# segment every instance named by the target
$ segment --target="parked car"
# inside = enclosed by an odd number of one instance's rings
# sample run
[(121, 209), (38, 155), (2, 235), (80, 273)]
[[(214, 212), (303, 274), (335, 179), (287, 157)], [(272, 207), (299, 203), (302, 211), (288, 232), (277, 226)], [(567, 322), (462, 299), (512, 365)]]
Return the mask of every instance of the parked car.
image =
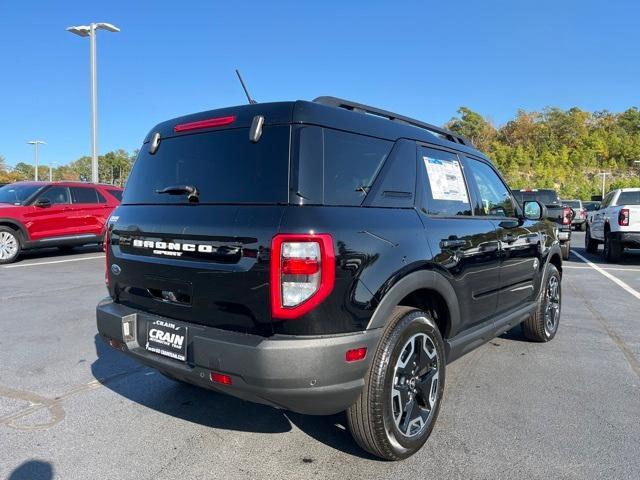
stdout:
[(107, 219), (118, 203), (122, 189), (108, 185), (73, 182), (17, 182), (0, 188), (0, 264), (13, 263), (23, 250), (55, 246), (63, 249), (67, 249), (86, 244), (102, 242)]
[(535, 201), (518, 204), (493, 164), (464, 137), (413, 119), (365, 105), (329, 97), (308, 101), (245, 105), (191, 115), (157, 124), (146, 137), (125, 189), (122, 202), (109, 223), (106, 243), (108, 295), (97, 307), (98, 333), (113, 347), (173, 379), (303, 414), (334, 414), (346, 409), (349, 427), (356, 441), (367, 451), (385, 459), (402, 459), (418, 451), (433, 429), (442, 400), (446, 364), (522, 322), (525, 337), (543, 343), (555, 337), (560, 317), (562, 259), (555, 226), (543, 217), (544, 207)]
[(600, 243), (604, 243), (603, 255), (607, 261), (616, 262), (620, 260), (625, 248), (640, 248), (640, 188), (618, 189), (608, 193), (604, 198), (599, 209), (590, 215), (585, 238), (585, 249), (591, 253), (596, 253)]
[(584, 231), (586, 230), (586, 222), (587, 212), (583, 205), (582, 201), (578, 199), (574, 199), (570, 200), (561, 200), (561, 203), (569, 207), (573, 210), (573, 217), (571, 223), (571, 225), (574, 229)]
[(546, 217), (556, 223), (559, 231), (558, 236), (561, 246), (563, 260), (569, 260), (571, 241), (571, 227), (574, 213), (571, 207), (562, 203), (556, 191), (549, 189), (529, 189), (516, 190), (513, 192), (517, 200), (522, 204), (526, 201), (538, 201), (546, 207)]

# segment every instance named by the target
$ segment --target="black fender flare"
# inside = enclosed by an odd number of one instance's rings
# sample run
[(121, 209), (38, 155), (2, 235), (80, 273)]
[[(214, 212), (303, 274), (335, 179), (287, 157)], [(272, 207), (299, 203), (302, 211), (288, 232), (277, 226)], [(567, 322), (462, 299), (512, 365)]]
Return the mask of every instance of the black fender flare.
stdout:
[[(458, 331), (460, 324), (460, 313), (457, 296), (453, 288), (446, 278), (437, 271), (429, 270), (418, 270), (407, 275), (395, 283), (383, 297), (381, 301), (375, 310), (368, 324), (367, 329), (381, 328), (385, 326), (393, 310), (403, 298), (414, 291), (422, 289), (428, 289), (437, 292), (445, 300), (449, 314), (449, 322), (448, 331), (454, 333)], [(444, 338), (445, 332), (442, 332)]]
[(23, 241), (25, 242), (29, 241), (29, 237), (28, 232), (25, 226), (19, 221), (15, 219), (11, 218), (0, 218), (0, 225), (10, 225), (18, 229)]

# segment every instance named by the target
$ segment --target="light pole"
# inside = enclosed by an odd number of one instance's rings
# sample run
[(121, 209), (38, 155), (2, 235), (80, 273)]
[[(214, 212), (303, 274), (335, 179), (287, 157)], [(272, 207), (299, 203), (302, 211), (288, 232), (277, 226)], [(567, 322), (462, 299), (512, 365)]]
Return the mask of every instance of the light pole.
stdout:
[(56, 164), (52, 162), (52, 163), (49, 164), (49, 182), (52, 182), (53, 180), (53, 166)]
[(33, 140), (26, 143), (33, 145), (34, 145), (35, 157), (35, 169), (34, 180), (38, 182), (38, 178), (39, 156), (39, 145), (42, 144), (46, 144), (46, 142), (39, 140)]
[(97, 30), (101, 29), (113, 32), (118, 32), (121, 30), (110, 23), (99, 22), (88, 25), (67, 27), (67, 31), (82, 37), (90, 37), (90, 67), (91, 89), (91, 133), (92, 155), (92, 183), (98, 183), (98, 158), (97, 135), (97, 77), (96, 54), (96, 36)]
[(605, 192), (605, 179), (607, 175), (611, 175), (611, 173), (609, 172), (600, 172), (596, 174), (598, 175), (602, 175), (602, 197), (604, 200)]

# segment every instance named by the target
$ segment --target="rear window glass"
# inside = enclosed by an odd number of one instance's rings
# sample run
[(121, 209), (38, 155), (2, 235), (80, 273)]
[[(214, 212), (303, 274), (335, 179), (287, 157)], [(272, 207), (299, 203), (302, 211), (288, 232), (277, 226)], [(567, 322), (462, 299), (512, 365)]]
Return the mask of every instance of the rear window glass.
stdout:
[(513, 192), (515, 197), (521, 204), (525, 201), (537, 201), (545, 205), (560, 204), (558, 196), (556, 192), (551, 190), (525, 191), (521, 190), (517, 190)]
[(625, 192), (621, 192), (617, 201), (617, 205), (640, 205), (640, 191), (629, 191)]
[(564, 203), (568, 206), (572, 208), (581, 208), (580, 202), (578, 201), (565, 201)]
[(260, 140), (256, 143), (249, 141), (249, 128), (232, 129), (179, 136), (162, 140), (155, 155), (148, 154), (148, 146), (144, 145), (136, 161), (122, 198), (122, 204), (170, 204), (189, 203), (186, 195), (161, 194), (156, 192), (171, 186), (192, 186), (198, 189), (200, 203), (284, 203), (288, 202), (289, 126), (265, 126)]

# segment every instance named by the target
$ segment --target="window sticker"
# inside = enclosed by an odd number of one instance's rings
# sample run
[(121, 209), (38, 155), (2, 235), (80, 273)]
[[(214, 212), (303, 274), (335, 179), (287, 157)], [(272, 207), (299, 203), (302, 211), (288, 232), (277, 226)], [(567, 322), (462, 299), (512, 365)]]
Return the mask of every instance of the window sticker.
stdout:
[(459, 160), (440, 160), (426, 156), (422, 156), (427, 170), (433, 200), (440, 200), (457, 201), (467, 203), (469, 202), (461, 166)]

